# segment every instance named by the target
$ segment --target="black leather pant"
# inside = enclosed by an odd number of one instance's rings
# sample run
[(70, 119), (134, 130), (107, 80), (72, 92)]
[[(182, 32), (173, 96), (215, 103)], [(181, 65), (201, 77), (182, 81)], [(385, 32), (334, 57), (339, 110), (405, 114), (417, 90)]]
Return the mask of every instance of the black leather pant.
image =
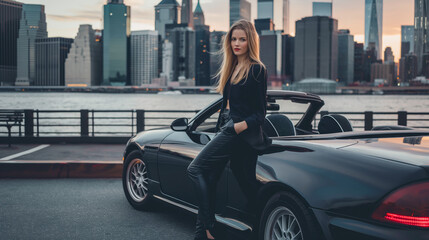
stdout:
[(225, 124), (221, 128), (219, 133), (208, 143), (191, 163), (188, 168), (188, 175), (194, 183), (196, 187), (196, 191), (199, 202), (199, 208), (196, 226), (196, 239), (205, 239), (206, 234), (205, 230), (214, 225), (215, 221), (215, 215), (216, 195), (217, 183), (224, 169), (227, 162), (231, 160), (230, 166), (240, 186), (248, 200), (254, 200), (257, 187), (255, 168), (258, 155), (248, 144), (239, 137), (235, 131), (233, 121), (227, 115)]

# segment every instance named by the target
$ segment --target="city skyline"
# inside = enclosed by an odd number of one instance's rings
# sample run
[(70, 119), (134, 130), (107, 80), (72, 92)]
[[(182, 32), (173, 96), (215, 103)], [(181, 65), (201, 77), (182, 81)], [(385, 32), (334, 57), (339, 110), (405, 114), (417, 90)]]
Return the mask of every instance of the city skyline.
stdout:
[[(44, 4), (46, 13), (49, 37), (70, 37), (74, 38), (77, 33), (80, 24), (91, 24), (94, 29), (102, 29), (102, 6), (107, 2), (104, 0), (100, 0), (89, 2), (82, 0), (76, 0), (70, 3), (50, 0), (26, 0), (20, 2), (28, 4)], [(383, 50), (388, 46), (392, 47), (395, 56), (400, 57), (401, 35), (401, 25), (414, 25), (414, 0), (389, 0), (384, 3), (383, 24)], [(364, 42), (364, 30), (365, 1), (347, 0), (335, 1), (333, 7), (333, 17), (338, 19), (339, 29), (349, 29), (357, 42)], [(126, 0), (123, 2), (131, 7), (131, 30), (153, 30), (155, 27), (154, 14), (154, 6), (158, 4), (161, 0)], [(203, 8), (212, 10), (205, 12), (206, 24), (211, 25), (210, 30), (224, 31), (228, 30), (229, 24), (229, 12), (224, 10), (229, 8), (229, 0), (216, 1), (214, 0), (201, 0), (200, 2)], [(290, 24), (291, 34), (295, 36), (295, 22), (300, 19), (312, 15), (312, 1), (308, 0), (290, 0), (291, 11)], [(252, 5), (252, 22), (257, 16), (257, 0), (248, 0)], [(193, 6), (196, 6), (197, 0), (193, 0)]]

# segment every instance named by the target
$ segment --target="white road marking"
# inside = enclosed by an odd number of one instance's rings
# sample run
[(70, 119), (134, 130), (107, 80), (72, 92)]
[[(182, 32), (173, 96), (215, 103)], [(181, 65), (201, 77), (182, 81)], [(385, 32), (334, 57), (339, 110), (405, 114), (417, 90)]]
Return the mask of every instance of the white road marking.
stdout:
[(5, 157), (0, 159), (0, 161), (3, 160), (11, 160), (18, 157), (35, 152), (50, 146), (49, 144), (45, 144), (22, 152)]

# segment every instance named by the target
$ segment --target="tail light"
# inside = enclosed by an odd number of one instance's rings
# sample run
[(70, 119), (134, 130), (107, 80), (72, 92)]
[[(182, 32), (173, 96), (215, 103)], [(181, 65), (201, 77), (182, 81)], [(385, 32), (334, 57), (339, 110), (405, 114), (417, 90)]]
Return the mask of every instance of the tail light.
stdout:
[(403, 187), (387, 196), (373, 214), (372, 218), (380, 221), (418, 227), (429, 228), (429, 182), (422, 182)]

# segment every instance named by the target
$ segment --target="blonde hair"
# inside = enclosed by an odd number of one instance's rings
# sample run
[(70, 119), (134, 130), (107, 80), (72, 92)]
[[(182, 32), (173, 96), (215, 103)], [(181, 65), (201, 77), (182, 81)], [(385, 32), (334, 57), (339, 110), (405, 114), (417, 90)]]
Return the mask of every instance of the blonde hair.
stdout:
[(246, 54), (247, 57), (245, 61), (244, 67), (240, 70), (235, 78), (231, 80), (231, 84), (237, 84), (248, 77), (250, 69), (252, 64), (259, 64), (264, 66), (260, 59), (259, 53), (260, 49), (259, 44), (259, 37), (253, 24), (246, 20), (239, 20), (233, 24), (228, 32), (223, 39), (223, 46), (220, 52), (223, 56), (223, 60), (219, 72), (214, 76), (220, 78), (216, 87), (216, 91), (222, 94), (229, 77), (232, 75), (234, 68), (238, 61), (237, 56), (233, 53), (231, 45), (231, 39), (233, 31), (237, 29), (243, 30), (246, 33), (248, 45), (248, 50)]

